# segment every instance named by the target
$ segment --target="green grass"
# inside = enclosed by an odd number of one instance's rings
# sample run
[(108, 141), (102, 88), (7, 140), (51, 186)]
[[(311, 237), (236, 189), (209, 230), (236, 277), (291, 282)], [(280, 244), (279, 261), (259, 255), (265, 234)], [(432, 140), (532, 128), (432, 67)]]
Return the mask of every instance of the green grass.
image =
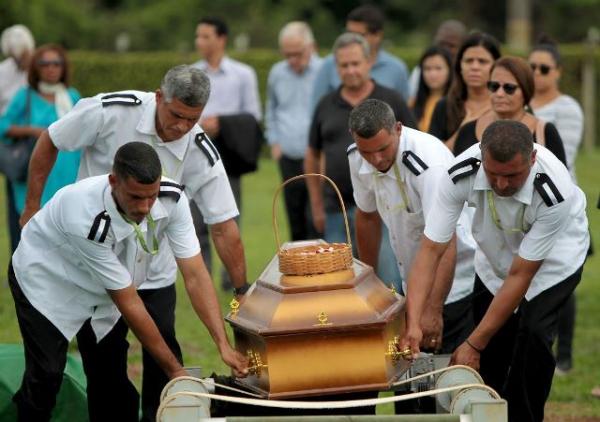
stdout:
[[(568, 377), (555, 378), (548, 408), (548, 420), (569, 420), (573, 417), (587, 417), (600, 416), (600, 400), (594, 400), (590, 395), (591, 387), (600, 384), (600, 328), (600, 251), (586, 263), (582, 284), (577, 288), (578, 314), (574, 350), (574, 369)], [(276, 248), (272, 225), (271, 210), (272, 198), (280, 180), (276, 166), (269, 160), (262, 160), (259, 172), (243, 177), (243, 205), (242, 232), (248, 266), (248, 277), (250, 281), (255, 279), (273, 256)], [(186, 296), (182, 283), (178, 283), (177, 331), (183, 350), (187, 366), (202, 366), (204, 376), (212, 372), (225, 373), (227, 369), (220, 359), (207, 331), (196, 317)], [(600, 173), (597, 168), (600, 163), (600, 149), (592, 153), (581, 154), (577, 165), (579, 181), (588, 198), (588, 214), (596, 246), (600, 248), (600, 211), (595, 208), (600, 188)], [(0, 290), (0, 343), (17, 343), (21, 341), (15, 317), (11, 296), (6, 283), (2, 281)], [(0, 214), (0, 268), (5, 268), (9, 260), (7, 234), (5, 227), (5, 207), (1, 205)], [(131, 341), (130, 366), (131, 375), (139, 384), (140, 358), (140, 345), (133, 337)], [(279, 209), (279, 217), (282, 241), (286, 240), (288, 235), (281, 199)], [(228, 304), (232, 297), (230, 293), (218, 291), (224, 314), (229, 309)], [(4, 183), (0, 185), (0, 203), (4, 204)], [(382, 413), (391, 412), (391, 405), (378, 410)], [(220, 274), (216, 268), (215, 274)]]

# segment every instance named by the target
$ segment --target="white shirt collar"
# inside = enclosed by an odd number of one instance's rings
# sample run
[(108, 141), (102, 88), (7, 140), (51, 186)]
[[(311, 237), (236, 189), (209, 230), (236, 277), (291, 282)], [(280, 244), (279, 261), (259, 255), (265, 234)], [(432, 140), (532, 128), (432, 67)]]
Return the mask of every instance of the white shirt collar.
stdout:
[[(104, 192), (104, 206), (111, 219), (111, 227), (115, 235), (116, 241), (119, 242), (134, 233), (134, 229), (122, 216), (112, 195), (112, 190), (110, 185), (108, 182)], [(154, 203), (150, 211), (152, 217), (156, 222), (160, 219), (168, 217), (168, 213), (159, 199), (157, 199)], [(139, 225), (142, 232), (147, 232), (147, 221), (145, 218)]]

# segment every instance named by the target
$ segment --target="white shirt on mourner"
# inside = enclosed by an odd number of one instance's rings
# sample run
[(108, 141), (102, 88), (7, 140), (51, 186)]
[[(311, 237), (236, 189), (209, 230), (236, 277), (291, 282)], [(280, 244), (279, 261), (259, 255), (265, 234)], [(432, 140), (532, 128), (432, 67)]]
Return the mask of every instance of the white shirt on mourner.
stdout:
[[(393, 166), (385, 173), (380, 172), (363, 158), (353, 144), (349, 149), (350, 170), (355, 201), (359, 209), (365, 212), (378, 212), (389, 230), (392, 247), (399, 263), (403, 281), (403, 287), (406, 293), (406, 281), (421, 240), (425, 226), (426, 216), (431, 213), (434, 205), (437, 188), (443, 178), (447, 176), (447, 169), (454, 158), (448, 149), (436, 138), (428, 134), (406, 127), (402, 127), (396, 161), (401, 180), (397, 180)], [(457, 238), (457, 258), (453, 284), (445, 303), (452, 303), (465, 297), (472, 292), (475, 278), (473, 263), (475, 243), (470, 233), (472, 213), (466, 207), (456, 228)], [(407, 209), (400, 188), (403, 183), (409, 204)]]
[[(216, 224), (236, 217), (239, 213), (222, 162), (216, 149), (199, 125), (195, 125), (188, 133), (178, 140), (163, 142), (157, 134), (155, 123), (156, 105), (155, 92), (123, 91), (118, 93), (100, 94), (93, 97), (81, 99), (68, 114), (51, 125), (48, 130), (53, 143), (60, 150), (82, 150), (78, 180), (110, 172), (115, 154), (120, 146), (133, 141), (143, 142), (152, 146), (159, 155), (164, 175), (185, 186), (185, 193), (197, 203), (207, 224)], [(152, 259), (146, 282), (139, 288), (154, 289), (168, 286), (175, 282), (177, 272), (176, 263), (167, 243), (161, 245), (159, 254)]]
[[(88, 178), (59, 190), (55, 195), (24, 227), (19, 245), (12, 258), (16, 278), (22, 291), (33, 306), (60, 330), (67, 340), (71, 340), (87, 319), (91, 318), (91, 323), (98, 341), (107, 334), (121, 316), (106, 290), (119, 290), (134, 284), (138, 286), (145, 281), (151, 257), (140, 245), (133, 228), (121, 215), (114, 200), (107, 175)], [(160, 241), (161, 248), (167, 246), (177, 258), (189, 258), (199, 254), (200, 248), (195, 233), (187, 198), (179, 186), (173, 183), (167, 186), (161, 183), (161, 192), (149, 212), (155, 222), (154, 236)], [(145, 218), (139, 226), (147, 244), (152, 247), (152, 233)], [(163, 182), (172, 182), (164, 177)], [(169, 190), (169, 197), (163, 194)]]
[[(446, 177), (441, 181), (433, 211), (428, 216), (424, 235), (436, 243), (449, 241), (465, 201), (475, 210), (472, 233), (477, 243), (475, 258), (475, 269), (485, 286), (494, 294), (499, 290), (508, 274), (515, 255), (531, 261), (544, 261), (535, 275), (524, 297), (529, 300), (573, 274), (584, 263), (589, 245), (588, 223), (585, 211), (586, 201), (584, 193), (573, 183), (565, 166), (545, 147), (535, 144), (536, 159), (522, 188), (511, 197), (500, 197), (494, 194), (481, 164), (481, 151), (478, 144), (471, 147), (456, 158)], [(488, 198), (491, 191), (497, 217), (501, 225), (500, 229), (494, 220)]]

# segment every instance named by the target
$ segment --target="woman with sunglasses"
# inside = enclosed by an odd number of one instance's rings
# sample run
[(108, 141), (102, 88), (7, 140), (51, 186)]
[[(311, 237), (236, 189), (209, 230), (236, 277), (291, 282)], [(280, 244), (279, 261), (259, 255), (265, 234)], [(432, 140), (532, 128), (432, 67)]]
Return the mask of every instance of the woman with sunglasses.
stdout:
[[(573, 97), (560, 93), (559, 82), (561, 74), (561, 57), (557, 47), (553, 40), (543, 35), (530, 54), (528, 60), (534, 74), (535, 86), (535, 92), (531, 102), (531, 106), (536, 116), (555, 125), (563, 141), (566, 154), (566, 159), (572, 180), (576, 183), (575, 168), (575, 160), (582, 138), (584, 119), (581, 107)], [(576, 300), (573, 293), (562, 308), (559, 315), (556, 360), (556, 375), (566, 375), (572, 368), (572, 348), (576, 314)], [(593, 253), (590, 247), (589, 254)]]
[(450, 84), (452, 75), (452, 58), (448, 50), (439, 46), (431, 46), (423, 54), (419, 62), (420, 76), (416, 95), (410, 105), (414, 115), (418, 121), (418, 129), (424, 132), (428, 132), (434, 108), (437, 103), (443, 96), (447, 94)]
[(527, 110), (534, 91), (534, 81), (531, 69), (526, 61), (517, 57), (504, 57), (497, 60), (493, 66), (487, 86), (491, 94), (491, 109), (476, 120), (463, 125), (457, 135), (453, 153), (458, 155), (479, 141), (485, 129), (493, 122), (497, 120), (514, 120), (522, 122), (529, 128), (533, 135), (534, 141), (546, 147), (562, 162), (566, 163), (565, 153), (561, 138), (554, 125), (545, 122), (537, 118)]
[[(37, 48), (32, 56), (28, 73), (28, 86), (21, 88), (14, 96), (4, 114), (0, 119), (0, 137), (11, 138), (16, 142), (22, 141), (28, 138), (38, 138), (44, 129), (67, 113), (79, 99), (80, 95), (75, 89), (68, 86), (69, 72), (69, 66), (65, 50), (61, 46), (48, 44)], [(42, 198), (42, 203), (46, 202), (62, 187), (75, 181), (79, 164), (80, 152), (66, 152), (60, 151), (57, 160), (48, 178)], [(23, 212), (26, 194), (26, 182), (13, 182), (13, 195), (18, 214)]]
[(437, 104), (434, 110), (429, 129), (429, 133), (444, 141), (450, 150), (452, 150), (457, 132), (460, 127), (468, 122), (476, 119), (490, 108), (490, 95), (486, 87), (492, 65), (500, 56), (500, 49), (499, 44), (495, 38), (488, 34), (477, 32), (467, 37), (459, 49), (454, 63), (453, 80), (447, 96), (442, 98)]

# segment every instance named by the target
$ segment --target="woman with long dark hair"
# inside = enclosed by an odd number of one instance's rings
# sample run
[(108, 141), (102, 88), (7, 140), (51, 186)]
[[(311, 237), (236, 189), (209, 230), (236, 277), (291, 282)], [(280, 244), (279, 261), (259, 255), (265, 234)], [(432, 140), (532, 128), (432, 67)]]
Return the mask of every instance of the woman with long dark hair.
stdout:
[(448, 50), (439, 46), (430, 46), (423, 54), (419, 62), (420, 74), (418, 87), (416, 95), (411, 106), (414, 115), (418, 122), (418, 129), (424, 132), (428, 132), (431, 120), (435, 106), (440, 99), (447, 94), (451, 82), (452, 74), (452, 58)]
[(500, 47), (498, 41), (492, 36), (485, 33), (477, 32), (468, 36), (459, 49), (454, 66), (453, 81), (447, 96), (441, 99), (436, 106), (432, 118), (429, 133), (444, 141), (449, 148), (453, 149), (455, 136), (459, 128), (466, 123), (475, 120), (491, 108), (490, 95), (487, 89), (487, 85), (492, 65), (500, 56)]
[(458, 155), (473, 145), (479, 142), (485, 129), (493, 122), (497, 120), (515, 120), (524, 123), (533, 134), (534, 141), (545, 146), (562, 162), (566, 163), (565, 153), (561, 138), (556, 129), (551, 123), (547, 123), (537, 118), (527, 110), (534, 91), (534, 84), (533, 75), (529, 66), (526, 61), (518, 57), (503, 57), (494, 63), (487, 86), (491, 94), (491, 109), (476, 120), (463, 125), (457, 134), (453, 152)]

